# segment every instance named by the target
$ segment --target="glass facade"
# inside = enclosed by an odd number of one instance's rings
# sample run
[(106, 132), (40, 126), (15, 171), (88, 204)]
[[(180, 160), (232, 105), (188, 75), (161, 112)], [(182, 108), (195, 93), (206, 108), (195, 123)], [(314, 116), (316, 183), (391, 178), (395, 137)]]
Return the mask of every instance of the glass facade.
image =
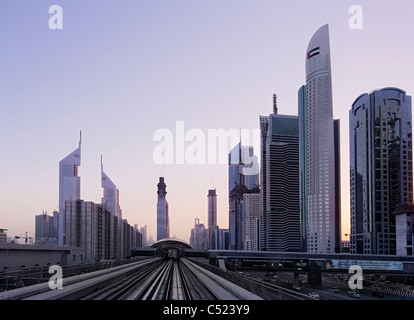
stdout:
[(306, 99), (306, 86), (302, 86), (299, 90), (298, 95), (298, 113), (299, 135), (299, 173), (300, 215), (301, 241), (301, 251), (306, 252), (307, 250), (307, 219), (307, 198), (306, 165)]
[[(242, 231), (243, 225), (243, 195), (247, 193), (254, 193), (259, 192), (259, 174), (246, 174), (252, 172), (258, 172), (255, 170), (245, 170), (259, 165), (258, 164), (257, 156), (254, 155), (254, 151), (252, 146), (243, 146), (240, 141), (229, 153), (229, 234), (229, 250), (243, 250), (243, 235)], [(244, 157), (248, 158), (252, 162), (249, 164), (244, 164), (243, 159)]]
[(265, 130), (266, 134), (266, 138), (263, 142), (262, 151), (262, 173), (263, 171), (261, 190), (265, 197), (262, 210), (261, 218), (262, 234), (263, 243), (260, 249), (268, 251), (301, 251), (299, 195), (299, 129), (297, 116), (292, 116), (272, 114), (267, 118)]
[(396, 254), (396, 230), (394, 210), (399, 205), (413, 202), (412, 171), (412, 154), (411, 97), (406, 95), (405, 91), (397, 88), (385, 88), (368, 94), (363, 94), (358, 97), (353, 104), (349, 114), (350, 150), (350, 177), (351, 225), (350, 252), (358, 254)]
[(59, 162), (59, 224), (58, 228), (59, 238), (59, 245), (65, 245), (65, 201), (78, 200), (80, 199), (80, 178), (78, 175), (78, 166), (80, 166), (81, 158), (81, 139), (80, 139), (78, 148), (66, 157)]

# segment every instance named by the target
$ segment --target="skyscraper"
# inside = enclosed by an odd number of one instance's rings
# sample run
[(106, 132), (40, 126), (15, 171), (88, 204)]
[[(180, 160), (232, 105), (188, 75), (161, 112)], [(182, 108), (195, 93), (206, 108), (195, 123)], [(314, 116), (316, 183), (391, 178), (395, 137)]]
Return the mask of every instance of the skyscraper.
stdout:
[(324, 25), (316, 31), (309, 43), (306, 53), (305, 61), (306, 69), (306, 85), (299, 90), (299, 128), (301, 140), (300, 147), (300, 159), (299, 164), (302, 229), (302, 248), (306, 242), (306, 251), (311, 252), (330, 253), (339, 252), (341, 246), (337, 247), (340, 236), (338, 226), (340, 222), (340, 206), (336, 206), (337, 191), (339, 180), (334, 169), (339, 168), (339, 157), (335, 159), (335, 141), (339, 141), (335, 136), (333, 113), (330, 52), (329, 30), (328, 25)]
[(358, 254), (396, 254), (396, 222), (395, 213), (396, 207), (413, 204), (412, 141), (412, 129), (411, 96), (406, 95), (406, 92), (398, 88), (384, 88), (382, 89), (360, 95), (354, 102), (349, 113), (350, 157), (350, 186), (351, 208), (351, 225), (350, 252)]
[(81, 259), (91, 259), (95, 260), (98, 259), (98, 217), (98, 205), (92, 202), (80, 200), (74, 200), (72, 201), (65, 201), (65, 237), (66, 245), (74, 246), (83, 248), (84, 252)]
[(119, 197), (119, 191), (117, 187), (103, 170), (103, 166), (102, 155), (101, 157), (101, 186), (103, 189), (103, 196), (101, 199), (101, 203), (104, 208), (108, 211), (115, 217), (118, 224), (117, 226), (111, 224), (110, 226), (112, 229), (110, 234), (112, 238), (111, 240), (114, 245), (111, 249), (115, 251), (112, 254), (117, 257), (121, 257), (123, 253), (123, 245), (121, 241), (123, 238), (122, 231), (123, 233), (122, 222), (122, 211), (120, 206)]
[(217, 226), (217, 200), (216, 189), (212, 189), (208, 190), (208, 241), (209, 249), (216, 249), (215, 237), (215, 233)]
[(301, 230), (301, 251), (307, 252), (308, 227), (307, 204), (307, 175), (306, 166), (307, 160), (306, 149), (307, 151), (306, 142), (306, 86), (304, 85), (299, 89), (298, 96), (298, 104), (299, 138), (299, 194), (300, 208)]
[(335, 227), (334, 225), (335, 231), (335, 252), (340, 253), (342, 250), (342, 223), (341, 219), (342, 215), (341, 214), (341, 172), (340, 149), (340, 119), (334, 119), (334, 152), (335, 174)]
[(117, 217), (122, 222), (122, 216), (119, 201), (119, 191), (116, 186), (107, 175), (104, 171), (103, 168), (102, 155), (101, 158), (101, 186), (103, 189), (103, 196), (101, 202), (111, 214)]
[[(252, 168), (257, 168), (258, 164), (257, 156), (254, 155), (253, 147), (242, 146), (241, 141), (229, 152), (229, 235), (230, 245), (229, 249), (234, 250), (242, 250), (243, 248), (242, 228), (243, 222), (243, 206), (242, 208), (243, 196), (246, 193), (259, 193), (259, 174), (251, 174), (259, 171)], [(244, 159), (249, 159), (252, 163), (245, 164)]]
[(160, 177), (158, 185), (157, 184), (158, 189), (157, 193), (158, 195), (157, 210), (157, 241), (165, 238), (169, 238), (169, 220), (168, 207), (168, 203), (166, 199), (166, 185), (164, 181), (164, 177)]
[(259, 251), (259, 224), (261, 208), (260, 193), (245, 193), (243, 196), (243, 209), (242, 230), (243, 250), (254, 251)]
[(59, 231), (59, 245), (65, 245), (65, 201), (70, 200), (80, 200), (80, 178), (78, 174), (78, 166), (80, 166), (81, 158), (81, 135), (80, 133), (79, 147), (59, 162)]
[(260, 116), (262, 135), (262, 169), (261, 192), (263, 198), (260, 222), (261, 230), (261, 250), (272, 251), (300, 251), (301, 247), (300, 236), (299, 188), (299, 138), (298, 117), (277, 114), (276, 98), (274, 95), (274, 113), (265, 118)]
[[(261, 143), (261, 153), (260, 176), (260, 181), (261, 207), (262, 207), (261, 211), (259, 231), (260, 235), (260, 239), (259, 244), (260, 250), (266, 250), (267, 246), (267, 213), (266, 209), (267, 199), (267, 191), (263, 186), (267, 184), (266, 175), (267, 177), (266, 164), (266, 146), (268, 127), (269, 120), (269, 116), (260, 116)], [(275, 105), (275, 98), (274, 103)]]
[[(130, 256), (131, 248), (141, 243), (140, 234), (129, 225), (126, 219), (120, 222), (117, 217), (107, 210), (104, 205), (95, 203), (90, 201), (75, 200), (73, 201), (65, 201), (66, 223), (65, 222), (66, 245), (74, 246), (83, 248), (84, 252), (80, 259), (91, 259), (98, 261), (105, 259), (123, 259)], [(123, 229), (123, 233), (119, 231), (119, 228)]]
[(58, 232), (56, 220), (58, 220), (58, 212), (54, 211), (53, 216), (49, 216), (45, 211), (40, 215), (35, 215), (35, 245), (58, 245)]
[(194, 228), (191, 231), (190, 241), (190, 245), (195, 249), (200, 250), (207, 250), (208, 248), (208, 232), (206, 229), (204, 224), (200, 223), (200, 222), (199, 218), (195, 218), (194, 224)]

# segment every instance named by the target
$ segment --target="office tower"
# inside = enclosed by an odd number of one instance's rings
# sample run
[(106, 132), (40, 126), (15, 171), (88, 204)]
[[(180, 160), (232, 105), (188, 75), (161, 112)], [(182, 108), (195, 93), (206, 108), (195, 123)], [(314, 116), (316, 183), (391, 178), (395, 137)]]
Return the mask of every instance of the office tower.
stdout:
[(112, 240), (114, 243), (113, 250), (117, 250), (117, 252), (111, 252), (112, 255), (120, 258), (124, 255), (123, 244), (121, 241), (122, 237), (122, 211), (120, 206), (119, 195), (119, 190), (113, 182), (104, 171), (103, 166), (103, 161), (101, 155), (101, 186), (103, 189), (103, 196), (101, 199), (101, 203), (104, 208), (109, 211), (112, 215), (116, 217), (119, 225), (116, 228), (118, 234), (115, 234), (115, 226), (111, 225), (112, 230), (111, 231)]
[(137, 224), (134, 224), (132, 235), (131, 248), (145, 247), (144, 246), (144, 235), (142, 231), (140, 231), (144, 228), (139, 229)]
[(58, 245), (58, 234), (57, 225), (54, 220), (57, 219), (56, 210), (53, 216), (48, 216), (46, 211), (41, 214), (35, 216), (35, 245)]
[(406, 95), (406, 92), (398, 88), (385, 88), (360, 95), (354, 102), (349, 113), (350, 151), (350, 187), (351, 209), (351, 225), (350, 252), (357, 254), (396, 254), (396, 221), (394, 212), (397, 206), (413, 204), (412, 149), (412, 127), (411, 96)]
[(157, 193), (158, 195), (157, 210), (157, 241), (165, 238), (169, 238), (169, 220), (168, 207), (168, 203), (166, 199), (166, 185), (164, 181), (164, 177), (160, 177), (157, 185), (158, 189)]
[(202, 250), (207, 250), (208, 248), (208, 233), (206, 229), (204, 224), (200, 223), (200, 222), (199, 218), (195, 218), (194, 224), (194, 228), (192, 228), (191, 233), (190, 240), (190, 244), (193, 249)]
[(65, 245), (65, 201), (80, 200), (80, 178), (78, 174), (78, 167), (80, 166), (81, 158), (81, 134), (78, 148), (59, 162), (59, 246)]
[[(267, 190), (263, 187), (267, 184), (266, 175), (267, 177), (266, 164), (266, 145), (268, 128), (269, 116), (259, 116), (260, 123), (261, 137), (261, 153), (260, 176), (260, 184), (261, 204), (260, 229), (260, 240), (259, 244), (260, 250), (266, 251), (267, 246), (267, 213), (266, 209), (267, 201)], [(274, 105), (276, 102), (276, 95), (274, 95)]]
[(122, 212), (120, 208), (119, 199), (119, 191), (116, 186), (107, 175), (104, 171), (103, 168), (102, 155), (101, 157), (101, 186), (103, 189), (103, 196), (101, 200), (102, 205), (104, 205), (108, 211), (109, 211), (121, 221), (122, 221)]
[[(255, 174), (258, 170), (252, 168), (257, 168), (258, 164), (257, 156), (254, 155), (253, 148), (252, 146), (243, 146), (240, 141), (229, 153), (229, 235), (230, 245), (229, 249), (234, 250), (242, 250), (243, 246), (242, 232), (243, 214), (243, 210), (242, 203), (244, 193), (259, 193), (259, 174)], [(249, 162), (246, 161), (247, 158)]]
[(216, 249), (215, 237), (215, 233), (217, 226), (217, 200), (216, 189), (209, 189), (208, 192), (208, 239), (209, 249)]
[(307, 204), (307, 183), (306, 176), (307, 178), (306, 164), (307, 162), (306, 147), (306, 86), (305, 85), (299, 89), (298, 96), (298, 113), (299, 135), (299, 191), (300, 211), (301, 231), (300, 229), (301, 245), (301, 252), (307, 252), (308, 227)]
[(215, 234), (214, 233), (215, 239), (215, 248), (218, 250), (228, 250), (229, 246), (229, 238), (228, 229), (222, 229), (218, 227), (216, 227)]
[(147, 245), (147, 237), (148, 239), (147, 232), (147, 225), (145, 225), (139, 229), (139, 231), (142, 235), (142, 247), (146, 247)]
[(254, 251), (259, 251), (259, 239), (258, 226), (261, 210), (260, 193), (247, 193), (243, 195), (243, 209), (242, 230), (243, 250)]
[[(261, 193), (263, 201), (262, 203), (260, 223), (261, 229), (261, 242), (260, 246), (261, 250), (272, 251), (300, 251), (301, 247), (300, 238), (299, 186), (299, 130), (298, 117), (274, 113), (266, 117), (260, 116), (262, 139), (262, 160)], [(275, 96), (274, 97), (274, 112), (278, 112)]]
[(328, 25), (324, 25), (316, 31), (309, 43), (306, 53), (305, 63), (306, 67), (306, 85), (299, 90), (299, 128), (301, 140), (299, 147), (300, 153), (300, 159), (299, 163), (301, 216), (302, 250), (317, 253), (332, 253), (340, 251), (340, 236), (338, 226), (340, 222), (340, 207), (336, 203), (338, 184), (339, 180), (334, 168), (339, 167), (339, 157), (335, 159), (335, 141), (339, 141), (335, 136), (333, 115), (329, 30)]

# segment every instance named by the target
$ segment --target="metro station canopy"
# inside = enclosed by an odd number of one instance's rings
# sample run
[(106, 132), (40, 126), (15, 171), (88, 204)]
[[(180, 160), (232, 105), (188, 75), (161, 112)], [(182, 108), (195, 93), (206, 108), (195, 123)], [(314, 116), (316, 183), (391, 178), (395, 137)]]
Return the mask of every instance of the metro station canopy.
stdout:
[(182, 240), (174, 238), (165, 238), (158, 241), (151, 246), (152, 248), (163, 249), (182, 249), (180, 250), (188, 249), (192, 249), (192, 247), (186, 242)]

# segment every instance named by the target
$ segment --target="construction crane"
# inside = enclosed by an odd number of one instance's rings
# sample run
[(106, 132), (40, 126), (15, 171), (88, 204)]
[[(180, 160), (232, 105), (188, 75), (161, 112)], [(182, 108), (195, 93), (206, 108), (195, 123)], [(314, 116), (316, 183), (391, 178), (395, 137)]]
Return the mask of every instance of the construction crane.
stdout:
[(29, 238), (31, 240), (33, 240), (33, 237), (28, 237), (28, 233), (26, 230), (25, 235), (26, 236), (19, 235), (21, 236), (15, 236), (15, 239), (19, 239), (21, 238), (25, 239), (25, 243), (28, 243)]

